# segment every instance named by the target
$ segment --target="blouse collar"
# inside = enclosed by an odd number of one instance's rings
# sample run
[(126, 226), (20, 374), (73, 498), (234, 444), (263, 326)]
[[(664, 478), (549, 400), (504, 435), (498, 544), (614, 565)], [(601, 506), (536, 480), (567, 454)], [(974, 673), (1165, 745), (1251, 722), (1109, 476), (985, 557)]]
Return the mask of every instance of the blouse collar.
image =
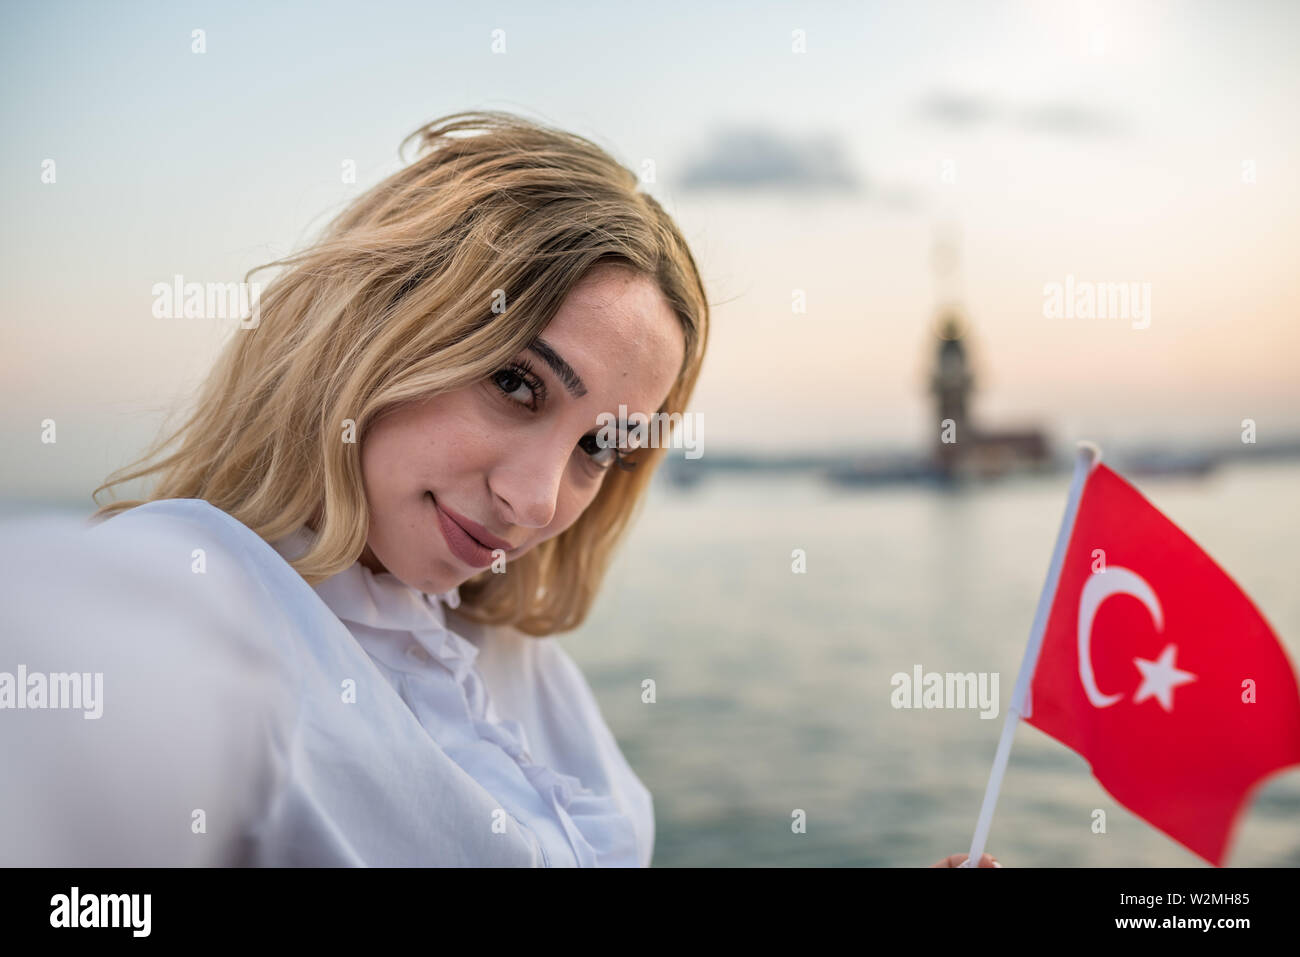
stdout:
[[(375, 573), (358, 561), (344, 570), (313, 587), (329, 608), (342, 620), (376, 629), (418, 633), (430, 629), (442, 630), (447, 627), (445, 609), (460, 607), (459, 587), (437, 594), (428, 594), (406, 584), (389, 572)], [(314, 533), (303, 525), (297, 531), (272, 544), (287, 561), (299, 557), (307, 551), (314, 539)]]

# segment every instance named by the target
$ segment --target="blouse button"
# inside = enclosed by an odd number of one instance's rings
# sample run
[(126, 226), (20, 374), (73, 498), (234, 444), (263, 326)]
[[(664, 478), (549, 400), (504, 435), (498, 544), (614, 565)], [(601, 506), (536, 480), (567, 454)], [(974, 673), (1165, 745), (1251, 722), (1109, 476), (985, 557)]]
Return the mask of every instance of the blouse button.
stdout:
[(418, 644), (412, 644), (406, 649), (406, 653), (410, 658), (424, 662), (430, 661), (431, 657), (426, 649), (422, 645)]

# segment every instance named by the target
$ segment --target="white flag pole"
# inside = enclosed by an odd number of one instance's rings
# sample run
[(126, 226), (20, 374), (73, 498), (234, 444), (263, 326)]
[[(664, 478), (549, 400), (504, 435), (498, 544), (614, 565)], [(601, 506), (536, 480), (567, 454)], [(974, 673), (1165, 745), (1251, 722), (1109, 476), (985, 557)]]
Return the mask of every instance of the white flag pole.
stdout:
[(983, 852), (1017, 724), (1021, 716), (1030, 716), (1032, 704), (1028, 699), (1030, 686), (1039, 655), (1047, 621), (1056, 592), (1067, 546), (1073, 529), (1083, 487), (1091, 470), (1102, 459), (1099, 447), (1089, 441), (1078, 441), (1073, 477), (1064, 514), (1044, 586), (1040, 595), (1027, 647), (1021, 665), (1002, 730), (969, 854), (962, 867), (976, 867)]

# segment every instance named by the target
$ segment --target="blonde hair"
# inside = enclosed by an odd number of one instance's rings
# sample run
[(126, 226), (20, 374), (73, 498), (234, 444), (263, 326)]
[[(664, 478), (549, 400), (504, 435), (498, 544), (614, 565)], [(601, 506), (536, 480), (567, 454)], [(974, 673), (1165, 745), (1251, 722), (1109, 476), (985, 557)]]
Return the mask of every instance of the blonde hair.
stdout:
[[(368, 514), (357, 442), (342, 441), (346, 419), (363, 438), (368, 425), (397, 405), (468, 385), (496, 372), (542, 332), (572, 288), (597, 264), (618, 263), (654, 280), (683, 325), (686, 347), (683, 364), (660, 412), (683, 413), (696, 384), (707, 341), (709, 305), (696, 264), (677, 226), (654, 198), (639, 191), (636, 176), (588, 139), (501, 111), (455, 113), (421, 127), (401, 142), (419, 141), (417, 159), (361, 195), (330, 223), (315, 246), (250, 271), (285, 266), (261, 295), (259, 323), (234, 334), (205, 381), (187, 420), (132, 464), (114, 473), (94, 492), (97, 520), (157, 499), (203, 498), (272, 543), (307, 523), (318, 533), (312, 549), (291, 563), (310, 585), (325, 580), (358, 560), (368, 539)], [(635, 452), (636, 469), (610, 469), (596, 498), (571, 527), (512, 562), (508, 574), (481, 573), (462, 584), (460, 614), (471, 621), (512, 626), (532, 636), (570, 630), (585, 621), (598, 587), (664, 453), (663, 443)], [(125, 481), (157, 474), (149, 498), (98, 504), (99, 493)]]

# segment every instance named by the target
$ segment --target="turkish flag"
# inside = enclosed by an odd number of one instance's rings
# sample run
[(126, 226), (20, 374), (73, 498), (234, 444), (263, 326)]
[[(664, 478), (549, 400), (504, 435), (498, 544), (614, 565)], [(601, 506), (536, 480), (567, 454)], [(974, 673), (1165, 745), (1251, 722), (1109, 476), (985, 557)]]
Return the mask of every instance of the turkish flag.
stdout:
[(1214, 865), (1223, 864), (1237, 816), (1245, 809), (1251, 791), (1267, 776), (1300, 762), (1300, 699), (1295, 670), (1275, 633), (1237, 584), (1197, 545), (1111, 469), (1096, 463), (1086, 476), (1022, 717), (1085, 757), (1098, 781), (1119, 803)]

